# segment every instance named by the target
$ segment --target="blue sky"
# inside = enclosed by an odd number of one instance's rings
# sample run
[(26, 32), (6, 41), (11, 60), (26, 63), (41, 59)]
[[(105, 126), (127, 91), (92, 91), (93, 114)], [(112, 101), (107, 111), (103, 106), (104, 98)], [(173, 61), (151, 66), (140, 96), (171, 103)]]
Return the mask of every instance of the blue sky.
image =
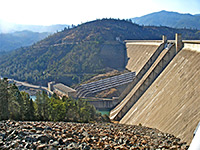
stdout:
[(200, 14), (200, 0), (69, 0), (8, 0), (0, 0), (0, 20), (5, 20), (3, 21), (10, 22), (20, 24), (48, 25), (55, 24), (79, 24), (88, 21), (104, 18), (118, 18), (123, 19), (137, 17), (145, 15), (150, 13), (159, 11), (164, 10), (177, 12), (182, 13)]

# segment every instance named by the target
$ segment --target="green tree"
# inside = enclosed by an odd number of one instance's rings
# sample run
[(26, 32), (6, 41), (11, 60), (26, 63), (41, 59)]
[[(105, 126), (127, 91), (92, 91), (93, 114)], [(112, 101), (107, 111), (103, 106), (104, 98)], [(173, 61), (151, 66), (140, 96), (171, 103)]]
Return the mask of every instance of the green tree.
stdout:
[(30, 120), (35, 120), (35, 110), (34, 103), (32, 99), (30, 99), (30, 105), (29, 106), (30, 110), (29, 108), (30, 116)]
[(30, 98), (29, 94), (23, 91), (21, 93), (23, 99), (24, 105), (24, 120), (30, 120), (28, 121), (35, 120), (35, 112), (34, 103), (32, 99)]
[(24, 102), (20, 92), (18, 88), (15, 84), (11, 84), (9, 85), (10, 87), (8, 91), (9, 93), (9, 102), (8, 106), (9, 112), (9, 117), (10, 119), (19, 120), (23, 120), (25, 119), (24, 116), (25, 113), (24, 112), (25, 107), (24, 106)]
[(42, 92), (37, 93), (35, 102), (31, 99), (28, 93), (24, 92), (20, 92), (18, 88), (15, 84), (9, 84), (7, 79), (1, 79), (0, 82), (0, 120), (12, 119), (17, 120), (39, 120), (44, 121), (42, 120), (49, 121), (47, 120), (54, 121), (60, 121), (81, 122), (102, 121), (106, 121), (110, 119), (106, 116), (102, 116), (96, 111), (95, 107), (84, 100), (80, 99), (76, 100), (71, 98), (63, 97), (61, 100), (55, 93), (50, 99), (48, 96), (44, 91)]
[(88, 122), (96, 120), (97, 112), (94, 106), (89, 104), (88, 102), (80, 99), (78, 101), (79, 108), (80, 122)]
[(0, 119), (3, 120), (8, 119), (9, 115), (8, 106), (8, 100), (9, 96), (8, 91), (9, 86), (8, 85), (8, 80), (6, 79), (1, 80), (0, 78)]
[(75, 100), (71, 98), (68, 98), (65, 102), (65, 108), (66, 112), (65, 119), (67, 121), (77, 121), (79, 117), (78, 114), (78, 109), (77, 104)]
[(50, 102), (48, 95), (43, 91), (42, 93), (38, 92), (40, 93), (37, 93), (35, 103), (36, 101), (36, 107), (37, 105), (36, 110), (36, 115), (38, 120), (45, 120), (45, 121), (49, 120), (49, 116)]
[(63, 121), (65, 117), (66, 112), (65, 107), (65, 102), (64, 102), (58, 98), (59, 99), (57, 99), (53, 97), (51, 97), (50, 100), (51, 101), (50, 104), (50, 120), (55, 121)]

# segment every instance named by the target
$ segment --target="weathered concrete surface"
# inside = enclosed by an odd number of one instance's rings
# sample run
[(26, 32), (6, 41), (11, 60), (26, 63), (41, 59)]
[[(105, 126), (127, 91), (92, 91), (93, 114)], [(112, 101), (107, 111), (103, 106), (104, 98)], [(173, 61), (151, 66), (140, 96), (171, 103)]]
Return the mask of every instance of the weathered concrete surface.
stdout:
[(150, 87), (143, 95), (140, 99), (128, 112), (122, 119), (119, 123), (126, 124), (140, 124), (147, 126), (157, 128), (161, 131), (171, 133), (177, 136), (190, 143), (192, 139), (193, 133), (200, 119), (200, 69), (200, 44), (189, 44), (185, 43), (185, 47), (179, 52), (166, 68), (155, 81)]
[(93, 105), (94, 105), (97, 110), (109, 110), (116, 106), (116, 105), (118, 102), (117, 98), (116, 100), (107, 100), (103, 99), (105, 100), (90, 100), (92, 101), (88, 100), (87, 102), (88, 102)]
[[(129, 93), (130, 93), (132, 89), (141, 79), (149, 69), (156, 60), (157, 58), (160, 54), (164, 48), (164, 47), (166, 43), (167, 42), (163, 40), (163, 43), (157, 43), (156, 40), (153, 44), (155, 45), (159, 44), (159, 47), (157, 47), (154, 53), (149, 59), (137, 73), (136, 77), (134, 78), (133, 82), (131, 82), (121, 94), (119, 97), (119, 102), (121, 102), (128, 94)], [(136, 40), (135, 43), (132, 43), (135, 41), (126, 41), (128, 46), (128, 44), (139, 44), (138, 43)], [(145, 45), (148, 43), (142, 43), (143, 42), (139, 43), (142, 45), (146, 44)], [(152, 43), (148, 45), (150, 45), (151, 48)], [(163, 37), (164, 39), (166, 38), (164, 37)], [(134, 48), (133, 51), (134, 53)], [(139, 56), (142, 57), (144, 56)]]
[[(151, 84), (152, 81), (149, 80), (153, 80), (152, 78), (148, 79), (147, 83), (145, 82), (152, 72), (157, 66), (161, 60), (166, 54), (169, 51), (165, 49), (166, 50), (163, 50), (155, 61), (142, 78), (132, 89), (124, 99), (111, 111), (110, 115), (110, 119), (116, 120), (120, 120), (128, 110), (133, 104), (137, 102), (138, 98), (143, 93), (141, 93), (143, 90), (143, 85), (148, 87), (149, 85), (146, 84)], [(161, 71), (162, 69), (162, 65), (160, 69)]]
[(139, 42), (135, 42), (131, 43), (127, 43), (126, 45), (127, 51), (128, 62), (126, 66), (127, 69), (131, 71), (136, 71), (136, 75), (141, 69), (154, 53), (159, 46), (160, 46), (161, 42), (159, 43), (151, 42), (147, 43)]

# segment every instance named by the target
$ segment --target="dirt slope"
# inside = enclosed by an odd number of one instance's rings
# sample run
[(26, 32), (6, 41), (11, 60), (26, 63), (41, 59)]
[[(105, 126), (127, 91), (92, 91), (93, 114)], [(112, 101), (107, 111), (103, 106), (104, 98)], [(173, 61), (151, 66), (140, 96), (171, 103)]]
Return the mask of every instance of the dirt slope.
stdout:
[(119, 123), (126, 124), (137, 124), (141, 123), (143, 125), (156, 128), (164, 132), (167, 132), (173, 134), (190, 143), (192, 139), (193, 133), (197, 125), (200, 120), (200, 61), (200, 52), (196, 51), (193, 51), (188, 48), (184, 48), (183, 50), (178, 53), (172, 61), (140, 99), (129, 111), (122, 119)]

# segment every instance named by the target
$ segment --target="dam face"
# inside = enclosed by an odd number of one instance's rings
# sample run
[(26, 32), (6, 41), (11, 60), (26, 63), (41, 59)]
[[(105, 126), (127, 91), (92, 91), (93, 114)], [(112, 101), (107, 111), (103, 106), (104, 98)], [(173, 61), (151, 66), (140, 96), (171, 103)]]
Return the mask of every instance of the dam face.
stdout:
[[(136, 78), (134, 79), (132, 83), (130, 83), (120, 96), (119, 98), (120, 104), (115, 107), (110, 113), (110, 117), (112, 120), (116, 120), (119, 121), (119, 116), (120, 118), (122, 117), (121, 114), (118, 114), (126, 107), (124, 107), (129, 101), (132, 95), (133, 87), (139, 82), (146, 72), (151, 66), (157, 57), (158, 54), (161, 53), (161, 52), (163, 48), (162, 43), (144, 42), (144, 43), (141, 41), (131, 41), (131, 42), (126, 44), (127, 46), (127, 53), (130, 59), (127, 65), (127, 68), (132, 70), (135, 69), (137, 74)], [(161, 48), (158, 47), (162, 46), (161, 47)], [(142, 55), (139, 54), (142, 53)], [(136, 57), (135, 59), (133, 58)], [(133, 67), (128, 67), (131, 66)]]
[[(146, 89), (152, 82), (157, 74), (156, 73), (152, 74), (151, 78), (150, 79), (151, 81), (148, 80), (147, 82), (150, 82), (146, 85), (142, 87), (141, 86), (143, 81), (148, 77), (149, 73), (151, 73), (153, 67), (151, 66), (156, 66), (155, 64), (159, 62), (156, 60), (160, 60), (162, 57), (160, 59), (160, 55), (162, 56), (166, 53), (165, 50), (163, 55), (163, 53), (164, 45), (167, 44), (165, 40), (162, 41), (164, 42), (150, 41), (131, 41), (131, 46), (130, 46), (133, 53), (135, 53), (135, 51), (139, 53), (142, 51), (142, 52), (147, 54), (151, 53), (152, 54), (148, 57), (147, 56), (146, 61), (144, 61), (145, 59), (145, 55), (139, 55), (139, 56), (143, 57), (139, 59), (144, 63), (139, 65), (142, 66), (143, 64), (143, 67), (138, 68), (140, 69), (137, 74), (136, 77), (131, 84), (130, 83), (121, 95), (120, 94), (119, 100), (120, 104), (117, 105), (110, 113), (110, 119), (119, 121), (127, 112), (134, 103), (137, 102), (138, 99), (143, 93)], [(169, 53), (171, 56), (171, 52), (173, 54), (175, 51), (170, 51)], [(144, 48), (144, 52), (140, 49), (140, 48)], [(131, 62), (135, 60), (134, 59), (130, 60)], [(137, 60), (137, 62), (141, 62), (139, 61)], [(133, 54), (132, 55), (129, 56), (133, 56)], [(148, 58), (149, 58), (148, 61), (147, 58)]]
[[(135, 103), (128, 106), (130, 107), (120, 119), (120, 123), (125, 124), (129, 124), (136, 125), (141, 124), (149, 127), (156, 128), (164, 132), (167, 132), (173, 134), (181, 139), (190, 143), (193, 137), (193, 133), (200, 119), (200, 62), (200, 41), (184, 41), (178, 46), (174, 43), (174, 49), (177, 53), (163, 69), (154, 81), (144, 92)], [(145, 51), (140, 55), (139, 51), (143, 51), (144, 45), (138, 46), (143, 49), (137, 49), (138, 53), (135, 53), (137, 56), (128, 53), (132, 50), (133, 54), (135, 50), (133, 49), (128, 50), (133, 45), (127, 45), (127, 52), (129, 58), (130, 55), (132, 61), (127, 63), (127, 68), (140, 70), (145, 63), (142, 61), (145, 56), (141, 56), (141, 55), (145, 55)], [(126, 107), (126, 103), (131, 100), (131, 98), (137, 85), (135, 85), (126, 96), (122, 100), (111, 112), (110, 118), (112, 119), (112, 117), (119, 113), (122, 108)], [(151, 67), (145, 74), (141, 80), (145, 77), (152, 73), (153, 69), (156, 72), (159, 67), (158, 66), (159, 63), (163, 63), (166, 61), (161, 62), (162, 59), (167, 59), (166, 51), (162, 51), (158, 57), (157, 60)], [(137, 60), (140, 59), (143, 65), (133, 66), (136, 64), (140, 64)], [(140, 82), (140, 86), (144, 84), (144, 81), (140, 81), (137, 84)], [(157, 48), (155, 46), (154, 53)], [(179, 50), (175, 49), (178, 47), (180, 48)], [(143, 58), (139, 58), (140, 56)]]
[(127, 42), (126, 45), (127, 52), (128, 62), (126, 66), (127, 69), (131, 71), (136, 71), (136, 73), (138, 73), (155, 52), (158, 47), (159, 47), (162, 42), (163, 41), (125, 41)]

